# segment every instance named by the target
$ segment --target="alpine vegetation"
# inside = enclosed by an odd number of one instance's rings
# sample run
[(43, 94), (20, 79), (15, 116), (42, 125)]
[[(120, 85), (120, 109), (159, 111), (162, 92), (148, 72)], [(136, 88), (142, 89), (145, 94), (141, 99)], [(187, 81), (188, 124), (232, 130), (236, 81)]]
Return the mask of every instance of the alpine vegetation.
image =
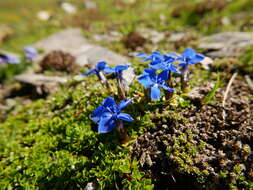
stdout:
[[(187, 86), (188, 78), (188, 69), (189, 65), (196, 64), (203, 60), (205, 56), (197, 53), (192, 49), (189, 48), (184, 51), (182, 55), (175, 53), (166, 54), (162, 54), (156, 51), (148, 55), (144, 53), (137, 54), (137, 57), (142, 58), (144, 62), (149, 62), (150, 68), (144, 69), (142, 75), (138, 77), (138, 81), (144, 86), (144, 88), (148, 89), (151, 100), (157, 100), (161, 98), (164, 91), (166, 100), (170, 100), (172, 97), (175, 90), (172, 80), (173, 72), (175, 76), (180, 76), (182, 84), (181, 85), (183, 92)], [(117, 81), (118, 94), (114, 94), (114, 90), (110, 90), (110, 94), (117, 98), (117, 100), (123, 100), (117, 105), (115, 101), (110, 95), (102, 102), (102, 105), (95, 109), (92, 114), (91, 119), (98, 124), (98, 133), (106, 133), (112, 131), (115, 127), (119, 133), (121, 143), (128, 142), (129, 138), (127, 133), (123, 126), (123, 121), (126, 121), (130, 122), (134, 119), (128, 114), (121, 112), (127, 105), (133, 101), (133, 98), (127, 99), (127, 93), (123, 87), (123, 74), (122, 76), (123, 71), (128, 69), (131, 65), (119, 65), (113, 68), (105, 66), (107, 63), (103, 61), (97, 63), (96, 67), (94, 69), (90, 69), (87, 73), (81, 74), (86, 76), (96, 74), (102, 83), (107, 85), (105, 86), (111, 89), (108, 81), (104, 74), (113, 74)]]

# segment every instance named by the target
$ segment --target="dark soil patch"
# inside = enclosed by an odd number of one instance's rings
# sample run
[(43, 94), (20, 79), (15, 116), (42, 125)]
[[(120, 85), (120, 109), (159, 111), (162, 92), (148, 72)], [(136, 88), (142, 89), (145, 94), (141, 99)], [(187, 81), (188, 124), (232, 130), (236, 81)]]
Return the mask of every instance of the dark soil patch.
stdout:
[(79, 67), (75, 62), (76, 61), (75, 57), (70, 54), (66, 52), (60, 51), (53, 51), (49, 53), (48, 53), (41, 62), (40, 65), (40, 66), (43, 71), (48, 70), (65, 71), (71, 73), (75, 72)]
[(136, 50), (137, 47), (141, 47), (144, 46), (144, 45), (147, 41), (147, 39), (145, 38), (140, 34), (136, 32), (130, 32), (129, 34), (122, 39), (122, 41), (126, 48), (133, 50)]
[[(234, 82), (230, 90), (224, 109), (221, 104), (226, 85), (216, 93), (216, 99), (219, 102), (211, 105), (198, 106), (194, 104), (189, 108), (179, 113), (182, 119), (177, 120), (170, 118), (166, 118), (161, 123), (157, 124), (157, 128), (148, 128), (145, 133), (139, 137), (133, 145), (133, 156), (139, 160), (141, 170), (145, 172), (147, 176), (153, 179), (155, 185), (155, 189), (163, 190), (164, 189), (188, 189), (192, 190), (201, 189), (227, 189), (233, 185), (238, 187), (238, 189), (245, 189), (249, 188), (248, 183), (253, 182), (253, 151), (253, 101), (252, 92), (247, 84), (243, 80), (238, 77)], [(155, 124), (162, 119), (158, 120), (154, 119)], [(225, 112), (225, 119), (222, 117)]]

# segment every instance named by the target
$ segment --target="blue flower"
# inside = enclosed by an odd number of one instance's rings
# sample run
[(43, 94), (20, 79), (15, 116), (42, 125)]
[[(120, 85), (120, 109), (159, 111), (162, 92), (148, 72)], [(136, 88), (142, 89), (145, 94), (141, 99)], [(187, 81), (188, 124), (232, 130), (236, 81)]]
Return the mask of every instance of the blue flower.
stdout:
[(32, 60), (33, 60), (37, 57), (38, 53), (36, 49), (34, 47), (30, 46), (26, 46), (25, 48), (24, 46), (24, 54), (27, 59)]
[(160, 54), (162, 53), (155, 51), (157, 52), (153, 52), (150, 56), (144, 53), (141, 53), (135, 56), (145, 58), (143, 61), (150, 61), (150, 63), (149, 63), (151, 68), (156, 70), (163, 69), (161, 70), (166, 70), (168, 72), (173, 72), (180, 73), (180, 71), (176, 69), (175, 65), (173, 64), (177, 59), (179, 57), (178, 54), (174, 53), (168, 54)]
[(160, 88), (162, 88), (167, 91), (172, 92), (174, 91), (174, 89), (169, 87), (166, 84), (167, 79), (168, 81), (168, 76), (167, 71), (162, 71), (160, 74), (156, 75), (156, 71), (152, 69), (145, 69), (142, 76), (139, 77), (138, 80), (145, 88), (150, 88), (151, 90), (151, 98), (152, 100), (156, 100), (160, 98), (161, 96)]
[(174, 62), (177, 60), (178, 56), (177, 54), (173, 53), (171, 54), (166, 54), (163, 56), (163, 60), (160, 60), (162, 61), (157, 63), (151, 62), (150, 65), (151, 68), (156, 70), (161, 69), (165, 71), (170, 72), (180, 73), (180, 71), (176, 69), (176, 65), (174, 65)]
[(196, 64), (202, 61), (205, 57), (203, 54), (196, 53), (193, 49), (189, 48), (188, 48), (183, 52), (182, 56), (179, 57), (178, 56), (177, 61), (181, 62), (179, 64), (179, 66), (183, 67), (183, 69), (187, 69), (188, 65)]
[(106, 67), (106, 65), (107, 63), (103, 61), (100, 62), (99, 61), (94, 69), (90, 69), (87, 73), (82, 73), (82, 75), (89, 76), (87, 75), (97, 74), (98, 76), (98, 73), (104, 71), (104, 70)]
[(164, 58), (164, 54), (163, 56), (160, 52), (156, 51), (154, 52), (152, 52), (151, 55), (148, 55), (144, 53), (137, 54), (136, 57), (145, 58), (143, 61), (145, 62), (150, 61), (150, 64), (154, 65), (159, 63), (163, 62)]
[(121, 101), (120, 104), (116, 104), (114, 99), (112, 97), (108, 97), (102, 102), (102, 106), (100, 106), (93, 111), (91, 119), (95, 122), (99, 124), (98, 128), (98, 132), (101, 133), (105, 133), (109, 132), (115, 128), (119, 120), (123, 120), (131, 122), (131, 121), (135, 121), (134, 120), (129, 114), (120, 112), (128, 105), (128, 104), (132, 102), (132, 99), (124, 100)]
[(20, 63), (20, 59), (17, 57), (13, 55), (0, 55), (0, 63), (16, 64)]
[(122, 71), (128, 69), (130, 65), (119, 65), (113, 68), (107, 67), (106, 67), (104, 71), (105, 74), (111, 74), (111, 73), (115, 74), (117, 78), (120, 78), (122, 74)]

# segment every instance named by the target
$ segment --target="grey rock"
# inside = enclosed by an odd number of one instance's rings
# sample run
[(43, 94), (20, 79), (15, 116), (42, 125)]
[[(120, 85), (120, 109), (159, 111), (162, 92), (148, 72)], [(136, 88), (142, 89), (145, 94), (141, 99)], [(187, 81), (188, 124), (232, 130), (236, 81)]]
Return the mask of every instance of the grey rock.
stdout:
[(87, 10), (90, 10), (98, 8), (97, 7), (97, 6), (96, 2), (90, 1), (84, 1), (84, 5)]
[(249, 46), (253, 46), (253, 33), (247, 32), (226, 32), (217, 34), (205, 37), (201, 39), (198, 47), (207, 51), (206, 55), (212, 57), (212, 58), (223, 57), (234, 57), (238, 55), (244, 48)]
[[(87, 39), (82, 36), (82, 31), (78, 28), (71, 28), (73, 29), (68, 29), (57, 33), (52, 35), (47, 38), (40, 41), (35, 44), (35, 47), (39, 49), (43, 49), (46, 53), (55, 50), (61, 50), (69, 53), (76, 57), (77, 63), (81, 66), (90, 63), (94, 64), (98, 62), (99, 61), (107, 61), (109, 65), (110, 64), (113, 65), (126, 64), (127, 62), (127, 58), (120, 55), (106, 48), (96, 45), (90, 43)], [(43, 57), (39, 57), (37, 61), (41, 59)]]
[(173, 42), (178, 41), (182, 39), (187, 35), (188, 35), (188, 33), (184, 33), (182, 32), (180, 33), (172, 33), (169, 38), (169, 40)]
[(26, 73), (22, 73), (24, 74), (17, 75), (13, 78), (19, 82), (33, 86), (36, 90), (36, 93), (41, 94), (39, 95), (46, 93), (46, 94), (51, 93), (56, 91), (59, 84), (68, 82), (66, 77), (51, 76), (47, 76), (42, 74)]
[(122, 39), (123, 35), (120, 33), (116, 31), (112, 31), (107, 34), (96, 34), (92, 36), (92, 38), (94, 41), (101, 42), (109, 42), (120, 41)]
[(136, 31), (144, 37), (144, 38), (148, 39), (154, 44), (155, 44), (165, 39), (165, 33), (159, 32), (158, 31), (147, 28), (141, 28)]
[(85, 188), (85, 190), (96, 190), (97, 189), (96, 184), (92, 183), (94, 182), (91, 182), (87, 183), (87, 184)]

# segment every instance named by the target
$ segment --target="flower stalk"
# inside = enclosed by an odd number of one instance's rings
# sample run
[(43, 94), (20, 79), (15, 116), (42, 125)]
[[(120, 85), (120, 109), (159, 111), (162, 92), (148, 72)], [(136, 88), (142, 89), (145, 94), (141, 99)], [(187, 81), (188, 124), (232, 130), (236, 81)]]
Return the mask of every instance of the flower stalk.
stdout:
[(128, 142), (129, 140), (130, 139), (128, 134), (125, 128), (124, 128), (122, 120), (119, 120), (117, 125), (116, 130), (118, 131), (119, 135), (119, 140), (121, 144), (124, 144)]

